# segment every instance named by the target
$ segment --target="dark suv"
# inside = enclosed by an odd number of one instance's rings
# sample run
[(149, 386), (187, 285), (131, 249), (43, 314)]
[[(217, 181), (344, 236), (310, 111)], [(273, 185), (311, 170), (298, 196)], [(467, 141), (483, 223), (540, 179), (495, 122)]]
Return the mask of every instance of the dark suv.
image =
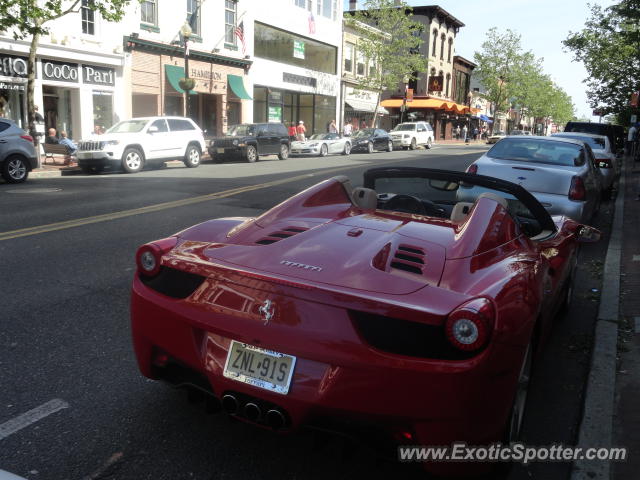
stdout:
[(234, 125), (230, 127), (226, 136), (213, 138), (209, 143), (208, 151), (212, 159), (216, 162), (221, 162), (230, 157), (240, 157), (251, 163), (256, 162), (262, 155), (277, 155), (280, 160), (288, 159), (290, 148), (290, 141), (287, 128), (282, 123), (260, 123), (258, 124), (244, 124)]

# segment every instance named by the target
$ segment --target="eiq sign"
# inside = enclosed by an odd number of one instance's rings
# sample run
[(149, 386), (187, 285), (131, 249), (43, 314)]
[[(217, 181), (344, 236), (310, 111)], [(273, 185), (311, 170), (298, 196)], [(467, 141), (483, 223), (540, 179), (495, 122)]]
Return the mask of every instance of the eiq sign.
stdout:
[(0, 76), (13, 77), (26, 78), (28, 68), (27, 63), (27, 59), (20, 57), (13, 56), (7, 55), (0, 55)]
[(46, 80), (51, 80), (77, 83), (79, 77), (78, 64), (75, 64), (60, 62), (46, 60), (45, 62), (43, 59), (42, 66), (43, 78)]

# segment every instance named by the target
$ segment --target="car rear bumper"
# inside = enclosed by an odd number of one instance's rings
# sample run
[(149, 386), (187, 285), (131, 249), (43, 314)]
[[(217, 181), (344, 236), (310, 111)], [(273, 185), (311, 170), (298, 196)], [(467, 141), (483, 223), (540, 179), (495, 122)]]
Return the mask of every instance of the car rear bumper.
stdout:
[[(161, 379), (163, 375), (153, 360), (158, 351), (166, 352), (172, 359), (208, 381), (212, 395), (218, 398), (230, 393), (238, 398), (276, 407), (286, 414), (289, 430), (314, 425), (327, 419), (342, 420), (370, 425), (390, 438), (415, 444), (446, 445), (459, 440), (479, 444), (500, 440), (509, 414), (518, 372), (517, 366), (523, 354), (523, 347), (494, 344), (477, 356), (463, 361), (430, 360), (386, 354), (367, 347), (367, 359), (357, 355), (349, 356), (340, 341), (336, 338), (334, 355), (324, 355), (303, 342), (296, 341), (296, 325), (288, 325), (285, 333), (279, 325), (265, 325), (261, 322), (247, 326), (243, 318), (237, 318), (247, 329), (237, 324), (233, 332), (226, 331), (220, 314), (210, 309), (203, 317), (201, 309), (189, 300), (174, 300), (151, 290), (135, 276), (131, 299), (131, 315), (133, 342), (140, 371), (149, 378)], [(284, 395), (226, 378), (223, 374), (231, 339), (293, 355), (297, 358), (289, 392)], [(286, 348), (270, 339), (288, 337)], [(319, 337), (330, 335), (325, 328), (315, 333)]]

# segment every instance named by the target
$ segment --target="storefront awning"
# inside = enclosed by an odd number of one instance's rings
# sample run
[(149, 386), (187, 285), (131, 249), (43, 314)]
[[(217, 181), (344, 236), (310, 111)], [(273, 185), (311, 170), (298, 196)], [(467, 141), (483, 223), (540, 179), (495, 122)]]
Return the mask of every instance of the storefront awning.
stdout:
[[(422, 108), (425, 109), (431, 109), (451, 111), (459, 113), (468, 113), (468, 107), (453, 102), (449, 102), (431, 98), (426, 99), (415, 99), (412, 101), (407, 101), (406, 104), (407, 108), (416, 109)], [(381, 106), (388, 108), (400, 108), (403, 104), (403, 99), (394, 98), (381, 101)]]
[[(363, 100), (350, 99), (344, 102), (346, 106), (350, 109), (357, 112), (362, 112), (373, 113), (377, 104)], [(380, 106), (378, 108), (378, 113), (383, 115), (390, 113), (384, 107)]]
[(245, 88), (243, 78), (240, 76), (229, 74), (228, 73), (227, 77), (229, 85), (234, 94), (241, 99), (251, 100), (252, 98), (247, 92)]
[[(183, 94), (186, 92), (180, 87), (179, 82), (181, 78), (185, 78), (185, 71), (183, 67), (173, 65), (165, 64), (165, 72), (167, 79), (172, 87), (179, 93)], [(190, 94), (194, 95), (198, 93), (192, 90)]]

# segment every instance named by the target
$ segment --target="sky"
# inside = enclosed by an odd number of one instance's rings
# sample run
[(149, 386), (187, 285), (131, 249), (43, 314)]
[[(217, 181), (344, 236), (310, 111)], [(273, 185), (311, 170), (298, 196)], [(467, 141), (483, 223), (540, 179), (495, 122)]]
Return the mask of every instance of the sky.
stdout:
[[(587, 102), (586, 85), (582, 82), (588, 75), (582, 63), (572, 61), (573, 55), (565, 50), (561, 42), (567, 37), (570, 31), (576, 32), (582, 29), (590, 13), (587, 2), (582, 0), (492, 0), (488, 1), (472, 0), (408, 0), (409, 5), (438, 5), (465, 24), (460, 30), (455, 42), (455, 53), (473, 61), (474, 52), (480, 49), (487, 31), (494, 26), (503, 32), (510, 29), (521, 35), (521, 43), (523, 50), (533, 52), (535, 56), (543, 58), (544, 71), (562, 88), (572, 97), (576, 114), (579, 118), (584, 117), (597, 121), (599, 117), (591, 117), (592, 109)], [(589, 3), (605, 7), (613, 4), (614, 0), (589, 0)], [(348, 1), (344, 0), (344, 7), (348, 10)]]

